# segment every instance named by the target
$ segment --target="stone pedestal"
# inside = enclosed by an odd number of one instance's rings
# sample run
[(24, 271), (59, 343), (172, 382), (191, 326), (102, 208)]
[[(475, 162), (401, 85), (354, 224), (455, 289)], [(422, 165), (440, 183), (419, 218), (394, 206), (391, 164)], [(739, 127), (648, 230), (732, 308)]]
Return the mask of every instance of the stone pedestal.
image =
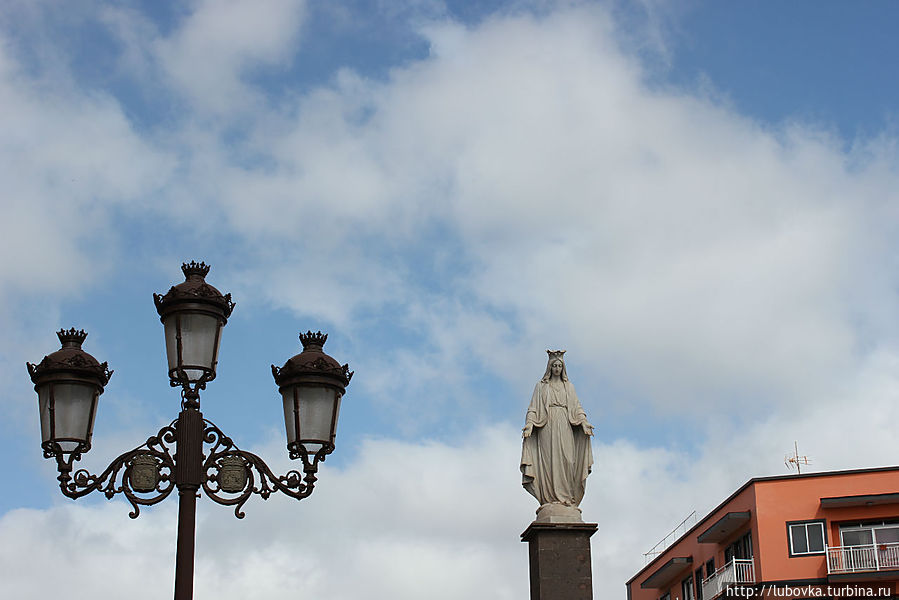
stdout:
[(599, 529), (595, 523), (572, 522), (544, 522), (534, 521), (521, 535), (522, 541), (529, 544), (530, 590), (530, 600), (592, 600), (592, 572), (590, 546), (590, 537)]

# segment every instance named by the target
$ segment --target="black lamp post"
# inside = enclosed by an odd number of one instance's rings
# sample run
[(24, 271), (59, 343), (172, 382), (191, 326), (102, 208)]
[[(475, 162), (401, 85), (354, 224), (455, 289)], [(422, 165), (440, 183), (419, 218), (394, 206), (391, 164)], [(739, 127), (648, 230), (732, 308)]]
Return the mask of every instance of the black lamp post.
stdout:
[(139, 506), (157, 504), (178, 488), (179, 510), (174, 600), (189, 600), (193, 594), (193, 583), (196, 501), (200, 488), (217, 503), (234, 506), (236, 518), (243, 518), (242, 506), (254, 492), (266, 500), (276, 490), (299, 500), (312, 494), (319, 462), (333, 451), (340, 401), (353, 373), (322, 351), (327, 335), (309, 332), (299, 335), (304, 349), (280, 368), (272, 365), (272, 372), (282, 395), (290, 459), (301, 459), (304, 473), (294, 470), (277, 477), (257, 455), (239, 449), (218, 427), (201, 416), (199, 391), (215, 378), (221, 332), (235, 304), (204, 280), (210, 266), (193, 262), (181, 265), (186, 279), (163, 295), (153, 295), (164, 328), (170, 385), (181, 388), (182, 404), (178, 418), (140, 446), (117, 457), (99, 476), (82, 469), (72, 474), (74, 462), (90, 449), (97, 403), (113, 371), (80, 348), (88, 333), (72, 329), (57, 332), (62, 348), (35, 365), (26, 363), (38, 396), (44, 457), (56, 459), (61, 492), (74, 500), (98, 489), (109, 498), (121, 492), (132, 505), (131, 518), (139, 516)]

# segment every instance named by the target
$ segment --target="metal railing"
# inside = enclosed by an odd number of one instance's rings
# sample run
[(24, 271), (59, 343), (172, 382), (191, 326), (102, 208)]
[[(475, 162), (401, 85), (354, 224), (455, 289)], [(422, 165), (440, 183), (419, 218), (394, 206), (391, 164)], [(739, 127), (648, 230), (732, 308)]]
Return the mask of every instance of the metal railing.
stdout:
[(727, 587), (738, 584), (750, 584), (755, 583), (754, 570), (754, 563), (753, 559), (734, 559), (717, 570), (713, 574), (702, 581), (702, 596), (703, 600), (711, 600), (723, 592)]
[(679, 524), (652, 548), (647, 552), (644, 553), (644, 565), (655, 559), (660, 554), (666, 550), (676, 538), (683, 534), (697, 522), (697, 515), (695, 509)]
[(899, 570), (899, 543), (885, 543), (850, 546), (830, 547), (826, 548), (828, 574), (838, 574), (870, 571)]

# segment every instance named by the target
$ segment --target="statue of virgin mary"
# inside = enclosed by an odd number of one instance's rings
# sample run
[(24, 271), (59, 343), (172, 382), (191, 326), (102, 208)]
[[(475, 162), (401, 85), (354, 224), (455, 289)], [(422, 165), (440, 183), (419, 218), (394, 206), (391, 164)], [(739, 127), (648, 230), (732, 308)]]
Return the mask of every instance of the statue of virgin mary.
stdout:
[(523, 432), (523, 445), (521, 461), (522, 486), (540, 502), (542, 508), (546, 505), (561, 505), (567, 507), (577, 507), (584, 496), (586, 478), (591, 471), (593, 460), (590, 438), (593, 434), (593, 427), (587, 420), (586, 415), (568, 378), (563, 357), (565, 350), (547, 351), (549, 356), (545, 374), (536, 386), (526, 416), (526, 422)]

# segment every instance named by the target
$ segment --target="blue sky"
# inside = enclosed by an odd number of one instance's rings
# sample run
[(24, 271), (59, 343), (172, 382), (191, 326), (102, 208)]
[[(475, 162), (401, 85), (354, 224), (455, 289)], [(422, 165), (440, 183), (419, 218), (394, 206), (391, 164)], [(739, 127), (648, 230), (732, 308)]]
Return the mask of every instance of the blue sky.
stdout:
[[(596, 466), (582, 508), (601, 527), (593, 548), (596, 593), (614, 597), (642, 564), (642, 554), (692, 510), (704, 511), (749, 477), (779, 473), (795, 439), (820, 470), (894, 464), (897, 372), (897, 152), (896, 7), (891, 3), (790, 2), (304, 2), (66, 3), (7, 0), (0, 14), (0, 169), (5, 217), (0, 224), (0, 371), (6, 417), (0, 426), (7, 491), (0, 500), (0, 589), (6, 597), (37, 598), (69, 589), (72, 578), (86, 577), (83, 597), (105, 597), (139, 570), (160, 573), (145, 597), (170, 593), (174, 545), (174, 501), (147, 510), (133, 523), (123, 502), (90, 497), (73, 504), (55, 490), (55, 468), (40, 455), (36, 400), (23, 365), (58, 348), (54, 330), (76, 326), (90, 332), (84, 348), (116, 370), (100, 405), (93, 450), (81, 461), (95, 472), (175, 417), (179, 399), (166, 382), (163, 337), (151, 296), (180, 281), (180, 262), (201, 259), (213, 266), (208, 281), (238, 302), (223, 338), (219, 374), (202, 397), (204, 415), (283, 472), (288, 467), (277, 391), (269, 369), (299, 351), (298, 331), (327, 331), (327, 351), (357, 372), (345, 398), (337, 443), (312, 497), (300, 503), (252, 500), (242, 523), (210, 501), (200, 501), (197, 596), (255, 597), (296, 586), (318, 598), (418, 598), (424, 584), (437, 595), (510, 598), (526, 594), (526, 548), (516, 540), (537, 509), (518, 481), (519, 432), (532, 387), (544, 371), (546, 348), (565, 348), (569, 373), (596, 431)], [(34, 575), (52, 563), (57, 576)], [(71, 553), (87, 543), (93, 555)]]

